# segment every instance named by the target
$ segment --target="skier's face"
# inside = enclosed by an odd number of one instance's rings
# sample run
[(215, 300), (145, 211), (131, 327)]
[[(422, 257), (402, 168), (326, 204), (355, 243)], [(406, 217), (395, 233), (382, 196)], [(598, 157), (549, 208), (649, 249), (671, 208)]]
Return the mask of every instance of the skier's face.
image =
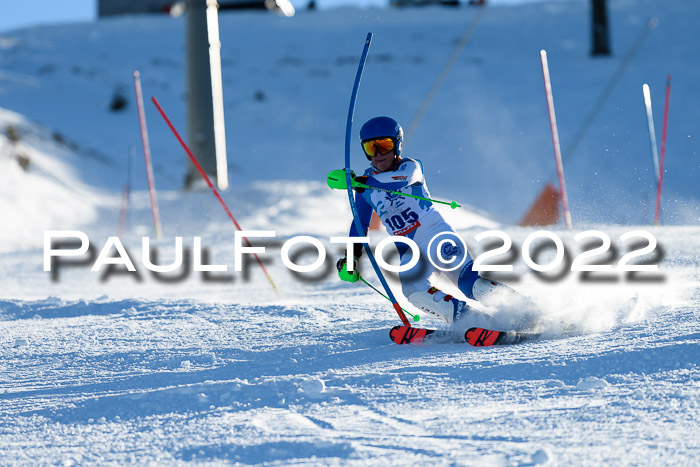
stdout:
[(395, 156), (395, 151), (391, 150), (389, 153), (383, 154), (378, 153), (372, 158), (372, 162), (375, 168), (380, 172), (384, 172), (388, 170), (392, 167)]

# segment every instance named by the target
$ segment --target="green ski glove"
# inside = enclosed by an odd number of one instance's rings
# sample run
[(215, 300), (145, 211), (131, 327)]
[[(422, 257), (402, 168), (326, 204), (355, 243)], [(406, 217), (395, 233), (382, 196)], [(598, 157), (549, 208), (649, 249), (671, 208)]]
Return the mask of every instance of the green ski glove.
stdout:
[[(337, 169), (330, 172), (327, 177), (327, 182), (328, 186), (332, 189), (336, 189), (345, 190), (347, 187), (346, 181), (345, 170), (343, 169)], [(355, 179), (355, 173), (351, 171), (351, 179)]]
[(347, 270), (347, 257), (342, 257), (344, 258), (339, 259), (336, 265), (338, 272), (339, 276), (341, 280), (353, 283), (358, 281), (360, 276), (359, 271), (357, 265), (357, 258), (353, 257), (353, 271), (352, 273)]
[[(333, 189), (345, 190), (347, 187), (345, 173), (344, 169), (337, 169), (330, 172), (327, 177), (327, 183), (330, 188)], [(351, 171), (351, 184), (354, 189), (359, 192), (362, 193), (367, 186), (366, 184), (368, 176), (362, 176), (356, 177), (355, 173)]]

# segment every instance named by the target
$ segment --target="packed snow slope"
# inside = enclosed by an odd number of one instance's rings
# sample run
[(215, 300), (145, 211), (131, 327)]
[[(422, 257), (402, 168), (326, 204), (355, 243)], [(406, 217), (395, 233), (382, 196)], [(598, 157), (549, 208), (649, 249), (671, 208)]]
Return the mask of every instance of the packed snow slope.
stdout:
[[(503, 230), (513, 241), (511, 252), (496, 259), (514, 264), (514, 273), (495, 275), (539, 302), (541, 339), (509, 347), (475, 348), (456, 343), (397, 346), (389, 341), (389, 329), (400, 322), (390, 304), (367, 286), (339, 282), (333, 266), (342, 249), (328, 238), (346, 234), (351, 216), (345, 193), (331, 192), (323, 181), (327, 172), (341, 166), (347, 103), (365, 32), (376, 33), (358, 102), (356, 123), (383, 112), (409, 122), (454, 45), (478, 9), (356, 10), (302, 12), (291, 19), (251, 13), (221, 15), (232, 189), (222, 195), (245, 230), (275, 230), (276, 238), (253, 240), (267, 249), (261, 256), (280, 293), (275, 292), (254, 260), (236, 273), (234, 227), (210, 192), (178, 192), (185, 169), (185, 156), (151, 106), (148, 113), (164, 239), (155, 239), (129, 79), (134, 68), (140, 68), (147, 95), (156, 95), (184, 134), (183, 25), (182, 19), (130, 17), (95, 23), (19, 30), (0, 35), (0, 190), (0, 465), (234, 464), (297, 465), (598, 465), (617, 464), (692, 465), (700, 449), (700, 319), (700, 274), (696, 140), (698, 64), (695, 2), (610, 1), (614, 57), (593, 60), (588, 57), (588, 2), (566, 1), (487, 8), (467, 48), (405, 149), (424, 161), (433, 195), (474, 206), (446, 213), (476, 255), (500, 245), (474, 239), (489, 228)], [(564, 147), (653, 14), (660, 24), (645, 40), (567, 166), (575, 229), (553, 228), (566, 247), (567, 258), (557, 270), (538, 274), (525, 264), (520, 248), (537, 229), (513, 226), (551, 173), (552, 152), (538, 60), (539, 49), (548, 49)], [(641, 91), (642, 81), (651, 84), (659, 130), (665, 74), (673, 74), (663, 226), (650, 226), (653, 180)], [(596, 246), (573, 238), (593, 227), (611, 238), (613, 248), (593, 260), (610, 265), (641, 244), (619, 238), (634, 229), (649, 231), (659, 244), (640, 260), (660, 265), (656, 273), (571, 273), (571, 259)], [(281, 263), (281, 243), (300, 234), (320, 239), (329, 253), (321, 271), (295, 275)], [(44, 231), (81, 230), (89, 237), (91, 252), (44, 269)], [(118, 234), (137, 272), (107, 266), (90, 271), (110, 236)], [(145, 268), (144, 257), (165, 266), (177, 257), (176, 237), (182, 237), (185, 262), (173, 272), (156, 274)], [(195, 237), (201, 237), (203, 264), (227, 265), (227, 272), (194, 272)], [(131, 146), (135, 154), (128, 214), (119, 225)], [(506, 326), (519, 318), (522, 310), (505, 305), (490, 312)], [(107, 111), (115, 89), (121, 86), (129, 102), (124, 113)], [(368, 281), (380, 285), (365, 257), (359, 267)], [(534, 255), (544, 265), (555, 256), (551, 244)], [(354, 141), (353, 169), (366, 164)], [(390, 283), (403, 307), (415, 313), (391, 279)], [(311, 262), (315, 255), (295, 250), (299, 263)], [(427, 315), (417, 325), (443, 327)], [(373, 246), (386, 234), (372, 231)], [(152, 253), (141, 242), (149, 236)]]
[[(56, 283), (41, 272), (41, 251), (2, 255), (3, 297), (0, 301), (0, 457), (8, 464), (181, 464), (189, 462), (282, 465), (410, 465), (420, 463), (440, 465), (590, 465), (613, 464), (691, 465), (697, 456), (699, 435), (700, 347), (698, 252), (700, 231), (696, 226), (652, 229), (659, 242), (667, 247), (659, 281), (632, 282), (627, 278), (585, 283), (577, 275), (546, 281), (524, 273), (512, 285), (542, 300), (546, 319), (575, 327), (574, 334), (562, 334), (554, 324), (540, 341), (510, 347), (474, 348), (461, 344), (398, 346), (389, 341), (388, 330), (399, 321), (388, 303), (365, 286), (340, 283), (332, 272), (319, 281), (302, 282), (281, 265), (275, 249), (268, 249), (268, 269), (282, 292), (277, 296), (255, 266), (247, 280), (241, 272), (215, 281), (185, 270), (175, 281), (157, 280), (136, 261), (143, 277), (114, 273), (103, 280), (86, 265), (62, 269)], [(230, 237), (222, 226), (201, 233), (217, 264), (231, 264)], [(520, 245), (530, 229), (505, 228)], [(172, 248), (162, 248), (164, 261), (173, 259)], [(613, 237), (627, 228), (603, 228)], [(362, 272), (377, 285), (367, 263)], [(423, 326), (441, 325), (423, 315)], [(126, 244), (138, 259), (136, 241)], [(557, 232), (570, 241), (570, 232)]]
[[(264, 13), (221, 13), (220, 21), (229, 167), (232, 186), (246, 185), (252, 180), (323, 180), (328, 171), (341, 166), (349, 94), (366, 32), (375, 34), (358, 100), (355, 127), (374, 115), (389, 114), (408, 127), (460, 38), (472, 30), (470, 40), (414, 132), (408, 135), (404, 154), (422, 159), (433, 186), (440, 186), (439, 195), (486, 210), (499, 221), (517, 223), (546, 183), (555, 179), (553, 151), (539, 57), (541, 48), (548, 51), (559, 128), (571, 205), (575, 222), (650, 223), (655, 195), (655, 180), (642, 95), (642, 83), (650, 84), (659, 142), (661, 135), (666, 75), (672, 75), (663, 211), (666, 224), (698, 223), (700, 174), (697, 137), (700, 34), (695, 22), (700, 6), (694, 0), (629, 0), (609, 2), (612, 57), (592, 59), (589, 2), (580, 0), (488, 7), (481, 18), (479, 8), (351, 9), (300, 12), (290, 19)], [(82, 171), (93, 184), (117, 191), (125, 181), (130, 147), (141, 149), (131, 75), (136, 68), (141, 72), (145, 97), (156, 96), (182, 133), (186, 130), (185, 35), (184, 18), (155, 17), (120, 17), (89, 23), (28, 28), (0, 33), (0, 106), (17, 112), (58, 132), (105, 164), (101, 173)], [(178, 190), (183, 184), (186, 157), (149, 101), (146, 108), (158, 187)], [(617, 75), (621, 75), (588, 127), (597, 102)], [(108, 111), (116, 94), (126, 98), (126, 107), (120, 112)], [(356, 134), (352, 139), (356, 165), (364, 164)], [(588, 128), (576, 148), (566, 151), (583, 126)], [(134, 185), (143, 187), (146, 179), (139, 170)], [(648, 21), (656, 17), (659, 25), (650, 32)]]

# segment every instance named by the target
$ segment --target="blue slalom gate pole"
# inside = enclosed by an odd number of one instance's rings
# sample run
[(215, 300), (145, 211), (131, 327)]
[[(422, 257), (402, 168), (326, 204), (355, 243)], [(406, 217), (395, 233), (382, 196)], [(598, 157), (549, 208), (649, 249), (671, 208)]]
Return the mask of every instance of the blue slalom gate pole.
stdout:
[[(360, 60), (351, 96), (346, 127), (345, 144), (345, 166), (346, 185), (350, 204), (353, 216), (353, 222), (358, 234), (363, 232), (353, 194), (350, 163), (350, 149), (352, 130), (352, 125), (357, 95), (373, 34), (370, 32), (367, 36), (362, 54)], [(405, 326), (411, 326), (410, 322), (401, 308), (386, 281), (374, 257), (369, 244), (364, 244), (364, 248), (377, 275), (396, 311)]]

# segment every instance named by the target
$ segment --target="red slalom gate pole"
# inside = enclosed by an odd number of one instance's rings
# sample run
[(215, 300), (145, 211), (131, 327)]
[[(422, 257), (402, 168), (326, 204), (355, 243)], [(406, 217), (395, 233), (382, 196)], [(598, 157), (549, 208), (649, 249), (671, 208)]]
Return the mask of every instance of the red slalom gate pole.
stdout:
[[(222, 206), (238, 231), (242, 231), (242, 229), (224, 201), (199, 163), (177, 131), (155, 97), (150, 98), (157, 108), (163, 118), (180, 143), (194, 165), (209, 187), (218, 201)], [(280, 293), (273, 281), (257, 254), (253, 253), (257, 261), (275, 292)], [(249, 247), (252, 247), (249, 241), (246, 237), (243, 237)]]
[(571, 214), (569, 210), (564, 179), (562, 158), (555, 112), (554, 106), (552, 89), (546, 52), (543, 48), (540, 53), (545, 89), (547, 100), (550, 123), (554, 148), (555, 154), (557, 171), (558, 175), (561, 201), (565, 219), (566, 227), (571, 230), (572, 226)]
[(149, 139), (146, 124), (139, 70), (133, 72), (133, 74), (139, 119), (146, 169), (148, 185), (155, 231), (157, 240), (162, 238), (162, 229), (159, 215), (154, 178), (151, 160)]
[(662, 138), (660, 154), (660, 164), (658, 178), (657, 192), (655, 212), (655, 219), (654, 221), (655, 225), (659, 225), (660, 221), (660, 211), (662, 187), (664, 168), (665, 154), (667, 130), (668, 117), (670, 97), (671, 75), (668, 75), (666, 89), (664, 114), (663, 121)]

